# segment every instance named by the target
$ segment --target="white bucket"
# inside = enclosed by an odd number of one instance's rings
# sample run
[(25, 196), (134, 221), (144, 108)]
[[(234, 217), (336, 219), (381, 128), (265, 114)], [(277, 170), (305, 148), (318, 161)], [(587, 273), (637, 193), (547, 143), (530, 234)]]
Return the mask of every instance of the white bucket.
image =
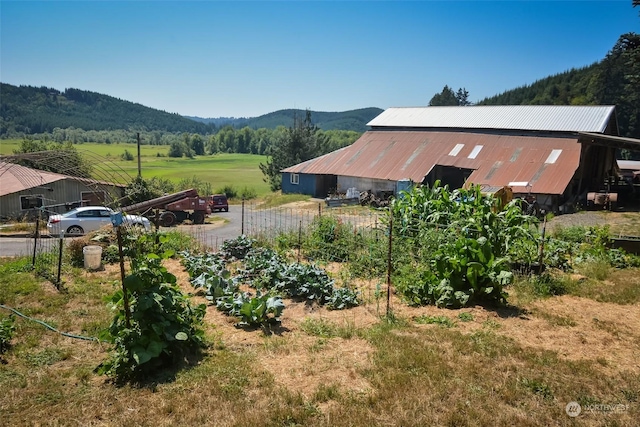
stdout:
[(101, 261), (102, 247), (95, 245), (92, 245), (83, 247), (84, 261), (84, 268), (88, 270), (96, 270), (100, 269), (101, 265)]

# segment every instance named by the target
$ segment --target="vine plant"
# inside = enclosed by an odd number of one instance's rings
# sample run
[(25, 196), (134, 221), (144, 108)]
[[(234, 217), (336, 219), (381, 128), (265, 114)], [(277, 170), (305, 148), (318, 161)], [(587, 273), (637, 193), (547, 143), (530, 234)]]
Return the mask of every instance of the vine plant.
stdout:
[(124, 288), (129, 293), (130, 315), (130, 325), (127, 326), (122, 289), (118, 291), (112, 296), (110, 301), (116, 313), (110, 328), (101, 334), (100, 338), (113, 344), (114, 348), (110, 358), (99, 365), (96, 372), (111, 376), (121, 381), (138, 380), (160, 368), (174, 366), (188, 355), (196, 353), (204, 344), (204, 333), (201, 327), (206, 308), (204, 304), (193, 307), (188, 298), (181, 292), (176, 283), (176, 277), (162, 265), (162, 259), (171, 255), (166, 253), (161, 256), (154, 254), (132, 259), (132, 273), (124, 279)]

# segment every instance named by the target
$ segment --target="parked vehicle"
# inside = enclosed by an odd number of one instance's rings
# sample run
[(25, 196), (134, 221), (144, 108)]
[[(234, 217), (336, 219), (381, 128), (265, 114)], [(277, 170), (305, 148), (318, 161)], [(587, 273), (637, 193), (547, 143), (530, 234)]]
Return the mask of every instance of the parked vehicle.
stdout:
[(210, 202), (211, 212), (217, 211), (223, 211), (228, 212), (229, 208), (227, 196), (224, 194), (215, 194), (210, 196)]
[[(111, 224), (111, 215), (116, 212), (109, 208), (101, 206), (87, 206), (76, 208), (66, 213), (62, 214), (51, 215), (48, 220), (47, 224), (47, 228), (50, 234), (55, 235), (59, 234), (63, 232), (68, 235), (81, 235)], [(151, 226), (150, 222), (147, 218), (136, 215), (123, 215), (123, 225), (136, 226), (143, 228), (147, 231), (151, 231)]]
[(195, 189), (189, 189), (130, 205), (122, 208), (122, 212), (134, 212), (148, 216), (150, 218), (154, 219), (157, 211), (158, 215), (159, 224), (166, 227), (172, 226), (180, 223), (186, 220), (190, 220), (195, 224), (203, 224), (207, 215), (211, 213), (211, 208), (208, 199), (200, 197)]

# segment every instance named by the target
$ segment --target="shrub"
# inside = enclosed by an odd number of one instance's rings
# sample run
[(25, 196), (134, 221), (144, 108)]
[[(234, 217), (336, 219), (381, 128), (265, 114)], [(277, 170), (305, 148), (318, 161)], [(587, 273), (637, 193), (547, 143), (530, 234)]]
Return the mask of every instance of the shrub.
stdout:
[(216, 194), (224, 194), (226, 195), (228, 199), (236, 198), (238, 194), (236, 188), (231, 185), (225, 185), (225, 186), (217, 190), (216, 189)]
[(122, 160), (127, 161), (133, 161), (134, 159), (134, 155), (126, 149), (125, 150), (124, 152), (121, 156)]
[(257, 198), (257, 192), (254, 188), (250, 188), (245, 186), (246, 187), (243, 187), (240, 193), (240, 198), (248, 200)]

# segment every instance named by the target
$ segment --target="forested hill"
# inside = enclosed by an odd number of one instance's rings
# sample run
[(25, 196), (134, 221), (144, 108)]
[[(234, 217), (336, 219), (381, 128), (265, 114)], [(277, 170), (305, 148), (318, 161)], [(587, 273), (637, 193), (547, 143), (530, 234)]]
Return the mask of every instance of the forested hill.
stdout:
[(46, 87), (16, 86), (0, 82), (0, 125), (0, 135), (7, 133), (35, 133), (52, 132), (54, 128), (80, 128), (84, 130), (114, 130), (118, 129), (135, 130), (155, 130), (169, 132), (211, 133), (212, 126), (191, 120), (180, 115), (165, 112), (103, 94), (75, 89), (58, 90)]
[(526, 85), (480, 101), (478, 105), (615, 105), (620, 135), (640, 139), (640, 34), (629, 33), (621, 36), (616, 44), (603, 60), (586, 67), (565, 72), (539, 80), (530, 85)]
[[(303, 119), (306, 111), (289, 109), (278, 111), (254, 118), (233, 118), (205, 119), (185, 117), (178, 114), (165, 112), (103, 94), (76, 89), (59, 90), (45, 87), (21, 86), (0, 83), (0, 135), (34, 134), (51, 133), (54, 128), (75, 128), (87, 131), (122, 130), (209, 134), (228, 124), (237, 129), (247, 126), (254, 129), (263, 128), (274, 129), (279, 126), (290, 127), (293, 123), (294, 114)], [(367, 129), (366, 124), (383, 111), (378, 108), (366, 108), (343, 112), (312, 112), (313, 123), (323, 130), (342, 130), (363, 132)]]
[[(359, 132), (363, 132), (367, 130), (366, 124), (382, 112), (382, 109), (373, 107), (353, 110), (342, 112), (320, 112), (312, 111), (311, 113), (314, 124), (323, 130), (347, 130)], [(209, 118), (189, 117), (191, 119), (218, 126), (230, 125), (236, 128), (241, 128), (247, 126), (254, 129), (265, 128), (274, 129), (280, 126), (289, 127), (293, 125), (293, 121), (294, 115), (300, 119), (304, 119), (306, 111), (297, 109), (285, 109), (280, 110), (254, 118)]]

